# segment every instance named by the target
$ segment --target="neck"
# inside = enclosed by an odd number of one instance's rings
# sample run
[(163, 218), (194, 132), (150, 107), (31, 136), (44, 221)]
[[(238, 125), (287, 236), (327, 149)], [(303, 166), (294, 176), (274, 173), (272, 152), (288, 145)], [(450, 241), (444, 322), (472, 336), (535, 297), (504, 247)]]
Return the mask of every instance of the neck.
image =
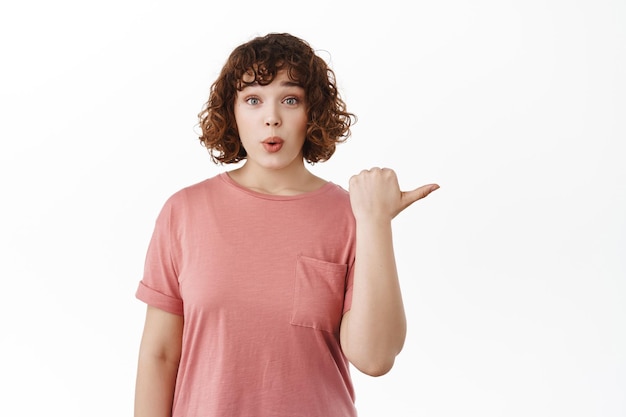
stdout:
[(229, 176), (236, 182), (245, 187), (255, 191), (267, 194), (280, 195), (295, 195), (312, 191), (322, 186), (326, 181), (314, 175), (305, 167), (304, 162), (280, 169), (269, 169), (254, 164), (247, 160), (243, 166), (229, 172)]

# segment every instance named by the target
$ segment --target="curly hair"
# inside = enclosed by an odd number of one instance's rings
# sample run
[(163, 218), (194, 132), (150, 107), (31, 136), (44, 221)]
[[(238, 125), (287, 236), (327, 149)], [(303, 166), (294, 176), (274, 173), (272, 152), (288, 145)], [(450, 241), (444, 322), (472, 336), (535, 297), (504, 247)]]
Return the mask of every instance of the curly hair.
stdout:
[(271, 83), (279, 70), (286, 70), (290, 78), (301, 85), (305, 93), (308, 122), (305, 142), (303, 146), (303, 158), (310, 163), (327, 161), (334, 154), (337, 144), (346, 140), (351, 135), (350, 128), (357, 120), (355, 115), (347, 111), (346, 106), (337, 89), (335, 75), (324, 60), (318, 56), (307, 42), (287, 33), (271, 33), (261, 37), (257, 37), (233, 50), (216, 81), (211, 86), (209, 98), (199, 115), (201, 132), (200, 141), (209, 151), (214, 163), (235, 163), (245, 159), (247, 154), (240, 140), (234, 114), (234, 105), (237, 93), (246, 86), (255, 83), (266, 85)]

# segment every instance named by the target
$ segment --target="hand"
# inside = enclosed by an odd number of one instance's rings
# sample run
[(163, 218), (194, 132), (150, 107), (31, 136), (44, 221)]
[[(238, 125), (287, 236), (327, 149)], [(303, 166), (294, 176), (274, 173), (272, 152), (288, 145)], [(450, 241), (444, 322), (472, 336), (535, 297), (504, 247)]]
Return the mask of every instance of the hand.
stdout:
[(364, 170), (349, 179), (349, 193), (353, 212), (357, 220), (369, 217), (386, 219), (390, 220), (413, 203), (427, 196), (432, 192), (438, 189), (440, 185), (434, 184), (425, 185), (410, 191), (401, 191), (394, 171), (387, 168), (373, 168), (369, 170)]

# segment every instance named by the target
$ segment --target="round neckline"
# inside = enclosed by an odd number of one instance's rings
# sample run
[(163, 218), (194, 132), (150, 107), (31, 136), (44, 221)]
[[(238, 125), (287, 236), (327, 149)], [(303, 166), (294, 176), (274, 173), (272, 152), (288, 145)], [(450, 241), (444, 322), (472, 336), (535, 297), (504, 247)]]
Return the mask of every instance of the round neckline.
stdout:
[(247, 188), (238, 183), (230, 177), (227, 171), (226, 171), (219, 174), (219, 178), (232, 187), (233, 187), (240, 191), (252, 196), (268, 200), (272, 200), (283, 201), (303, 199), (312, 197), (324, 193), (330, 189), (335, 185), (330, 181), (326, 181), (326, 183), (317, 189), (294, 195), (281, 195), (265, 193)]

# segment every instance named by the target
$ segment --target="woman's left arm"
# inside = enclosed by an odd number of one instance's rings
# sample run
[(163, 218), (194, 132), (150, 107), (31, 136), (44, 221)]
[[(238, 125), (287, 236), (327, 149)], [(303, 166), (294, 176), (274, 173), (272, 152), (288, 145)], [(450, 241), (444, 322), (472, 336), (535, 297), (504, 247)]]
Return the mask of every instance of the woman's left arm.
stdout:
[(395, 260), (393, 245), (391, 221), (394, 217), (407, 207), (439, 188), (436, 184), (425, 185), (414, 190), (406, 192), (400, 190), (395, 172), (390, 169), (372, 168), (352, 177), (349, 184), (350, 199), (356, 222), (356, 248), (352, 302), (350, 310), (344, 314), (341, 325), (340, 338), (342, 349), (349, 361), (363, 373), (374, 376), (383, 375), (391, 369), (397, 355), (402, 349), (406, 334), (406, 320)]

